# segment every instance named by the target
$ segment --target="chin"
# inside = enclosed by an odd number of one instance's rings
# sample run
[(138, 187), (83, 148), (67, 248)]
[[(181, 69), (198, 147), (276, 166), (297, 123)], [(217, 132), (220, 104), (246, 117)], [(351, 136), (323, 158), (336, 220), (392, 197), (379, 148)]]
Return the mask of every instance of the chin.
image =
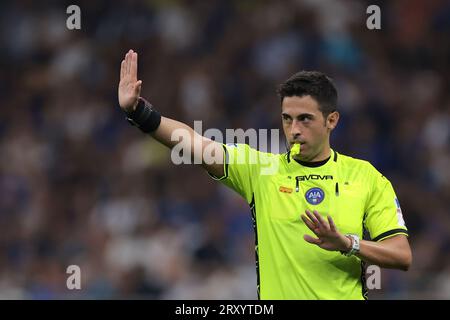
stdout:
[(299, 160), (306, 161), (308, 161), (309, 155), (304, 153), (300, 151), (300, 153), (296, 155), (296, 157), (295, 158)]
[(299, 160), (304, 161), (311, 161), (311, 158), (309, 156), (302, 154), (301, 153), (298, 157)]
[(303, 161), (313, 161), (311, 160), (315, 157), (310, 153), (312, 152), (302, 152), (302, 150), (300, 150), (300, 152), (298, 156), (299, 159)]

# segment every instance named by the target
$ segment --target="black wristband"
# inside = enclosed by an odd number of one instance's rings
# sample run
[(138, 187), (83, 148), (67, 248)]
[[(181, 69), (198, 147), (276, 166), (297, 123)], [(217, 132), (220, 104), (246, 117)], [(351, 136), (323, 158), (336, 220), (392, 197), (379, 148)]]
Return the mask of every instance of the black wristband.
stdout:
[(154, 131), (159, 127), (161, 120), (161, 116), (159, 112), (155, 110), (151, 104), (145, 99), (140, 97), (137, 105), (134, 111), (128, 113), (126, 118), (132, 125), (137, 127), (146, 133), (150, 133)]

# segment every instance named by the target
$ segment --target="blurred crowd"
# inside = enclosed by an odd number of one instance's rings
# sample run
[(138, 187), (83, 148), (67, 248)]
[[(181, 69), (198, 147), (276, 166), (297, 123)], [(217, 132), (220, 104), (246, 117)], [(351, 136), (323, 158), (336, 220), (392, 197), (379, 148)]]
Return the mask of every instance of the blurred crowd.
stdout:
[[(294, 0), (281, 1), (197, 0), (78, 1), (81, 11), (81, 30), (68, 30), (66, 9), (73, 1), (0, 1), (0, 299), (69, 299), (73, 298), (104, 299), (253, 299), (257, 298), (253, 232), (249, 206), (236, 194), (210, 179), (200, 167), (172, 165), (169, 151), (127, 123), (116, 101), (120, 62), (130, 47), (139, 53), (139, 79), (143, 79), (143, 95), (165, 115), (193, 126), (194, 120), (203, 120), (203, 128), (249, 128), (262, 129), (281, 128), (280, 109), (275, 87), (298, 70), (320, 70), (334, 79), (339, 93), (340, 126), (332, 134), (332, 147), (338, 152), (371, 161), (394, 184), (409, 231), (414, 263), (408, 272), (382, 269), (382, 289), (369, 291), (372, 299), (450, 299), (450, 2), (442, 0), (398, 0), (380, 3), (382, 30), (369, 30), (366, 25), (368, 1)], [(81, 270), (81, 290), (68, 290), (66, 268), (77, 264)]]

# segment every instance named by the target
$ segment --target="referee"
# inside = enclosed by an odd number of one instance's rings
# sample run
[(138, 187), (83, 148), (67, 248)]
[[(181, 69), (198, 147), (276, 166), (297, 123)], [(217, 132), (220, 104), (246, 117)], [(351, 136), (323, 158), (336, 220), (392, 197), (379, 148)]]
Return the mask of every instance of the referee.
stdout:
[[(140, 97), (142, 82), (137, 80), (137, 53), (130, 50), (122, 61), (118, 96), (120, 106), (131, 123), (152, 136), (170, 149), (180, 143), (190, 151), (193, 158), (202, 160), (202, 165), (212, 177), (239, 193), (250, 204), (255, 232), (258, 298), (263, 299), (367, 299), (364, 263), (379, 265), (379, 267), (408, 270), (413, 259), (407, 237), (408, 232), (403, 219), (399, 202), (390, 182), (368, 162), (340, 154), (330, 148), (329, 135), (339, 122), (339, 114), (336, 110), (337, 102), (337, 92), (331, 80), (320, 72), (298, 72), (279, 87), (278, 91), (281, 101), (281, 117), (285, 136), (291, 147), (289, 152), (282, 154), (262, 153), (244, 144), (223, 145), (201, 136), (185, 124), (162, 116), (144, 99)], [(225, 160), (220, 163), (207, 164), (202, 157), (204, 149), (214, 150), (215, 156)], [(192, 139), (171, 141), (171, 134), (178, 129), (185, 129)], [(269, 163), (279, 169), (272, 174), (260, 174)], [(361, 240), (366, 232), (371, 240)], [(200, 144), (202, 148), (193, 147)], [(261, 159), (255, 162), (250, 159)]]

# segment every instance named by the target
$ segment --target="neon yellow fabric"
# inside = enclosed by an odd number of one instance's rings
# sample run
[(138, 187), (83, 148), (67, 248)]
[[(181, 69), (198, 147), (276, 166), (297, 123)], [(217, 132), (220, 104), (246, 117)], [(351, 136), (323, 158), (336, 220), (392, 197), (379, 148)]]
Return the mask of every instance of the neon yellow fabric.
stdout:
[(301, 220), (300, 216), (307, 208), (311, 211), (316, 210), (323, 216), (331, 215), (339, 231), (363, 236), (363, 226), (369, 231), (372, 239), (379, 240), (398, 234), (408, 234), (392, 184), (376, 170), (369, 162), (338, 154), (332, 149), (330, 159), (324, 164), (318, 167), (310, 167), (302, 165), (285, 154), (275, 154), (259, 152), (245, 144), (224, 145), (226, 160), (224, 177), (213, 177), (240, 194), (251, 207), (255, 221), (258, 282), (259, 295), (261, 299), (364, 299), (364, 291), (361, 260), (355, 256), (347, 257), (338, 252), (327, 251), (306, 242), (303, 238), (304, 234), (314, 235)]

